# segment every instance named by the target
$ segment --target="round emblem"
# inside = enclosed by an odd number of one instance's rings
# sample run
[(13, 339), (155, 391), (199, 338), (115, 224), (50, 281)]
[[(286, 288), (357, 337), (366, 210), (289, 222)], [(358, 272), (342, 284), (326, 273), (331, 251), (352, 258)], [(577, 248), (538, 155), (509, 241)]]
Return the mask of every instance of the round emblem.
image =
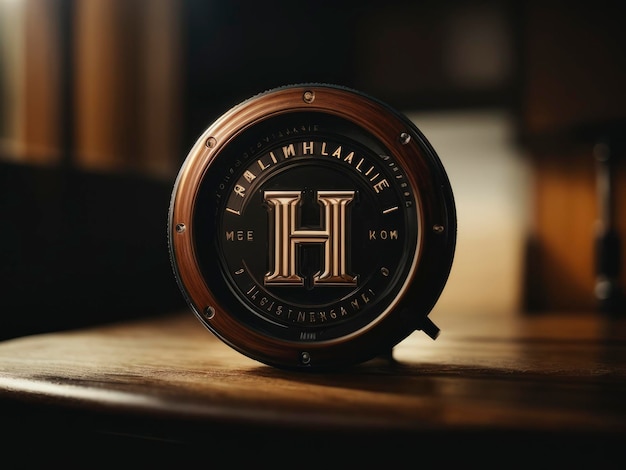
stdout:
[(385, 354), (415, 330), (422, 330), (434, 339), (440, 330), (427, 318), (445, 286), (452, 264), (456, 240), (456, 214), (452, 190), (442, 164), (428, 141), (410, 120), (382, 102), (357, 91), (335, 85), (305, 84), (276, 88), (250, 98), (227, 111), (204, 132), (189, 153), (176, 179), (169, 210), (168, 231), (170, 255), (176, 279), (191, 309), (209, 330), (236, 350), (260, 362), (280, 368), (317, 370), (348, 366)]

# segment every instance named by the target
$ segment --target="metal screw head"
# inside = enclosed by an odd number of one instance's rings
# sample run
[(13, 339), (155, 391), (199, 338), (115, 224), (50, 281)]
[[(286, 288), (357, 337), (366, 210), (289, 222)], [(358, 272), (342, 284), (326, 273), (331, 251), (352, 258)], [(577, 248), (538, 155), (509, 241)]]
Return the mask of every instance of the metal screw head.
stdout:
[(444, 226), (437, 224), (433, 226), (433, 231), (438, 234), (439, 234), (443, 233), (445, 229)]
[(180, 234), (185, 232), (186, 228), (185, 224), (183, 223), (178, 223), (175, 227), (176, 232)]
[(307, 365), (309, 364), (311, 360), (311, 356), (309, 352), (303, 351), (300, 355), (300, 361), (303, 365)]
[(402, 145), (406, 145), (410, 142), (411, 138), (410, 134), (404, 132), (400, 134), (400, 142)]
[(214, 137), (210, 137), (206, 140), (205, 144), (208, 148), (212, 148), (216, 146), (217, 142), (217, 141)]
[(303, 97), (303, 101), (310, 104), (311, 103), (315, 100), (315, 92), (310, 90), (308, 90), (304, 92)]
[(213, 318), (215, 314), (215, 310), (214, 307), (210, 306), (206, 306), (202, 313), (204, 317), (208, 320), (212, 319)]

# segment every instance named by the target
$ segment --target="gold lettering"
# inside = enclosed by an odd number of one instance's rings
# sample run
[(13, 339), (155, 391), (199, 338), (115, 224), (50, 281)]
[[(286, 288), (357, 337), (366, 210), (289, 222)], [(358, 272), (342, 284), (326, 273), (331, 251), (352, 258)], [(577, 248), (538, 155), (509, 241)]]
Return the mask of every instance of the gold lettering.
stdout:
[(284, 158), (288, 158), (295, 155), (295, 151), (294, 146), (293, 144), (289, 144), (288, 146), (284, 146), (282, 147)]
[(313, 141), (309, 142), (303, 142), (303, 155), (311, 154), (313, 153), (314, 143)]
[(238, 184), (236, 184), (234, 188), (234, 193), (241, 197), (245, 197), (245, 190), (246, 188)]
[(250, 183), (257, 177), (251, 172), (252, 171), (246, 170), (243, 175), (247, 182)]
[(387, 180), (385, 179), (384, 179), (379, 182), (373, 185), (374, 190), (378, 193), (384, 189), (384, 188), (389, 187), (389, 184)]
[(254, 241), (254, 231), (252, 230), (245, 231), (241, 230), (235, 231), (226, 231), (225, 236), (227, 241), (246, 241), (250, 242)]
[(322, 142), (321, 152), (320, 152), (322, 156), (327, 156), (328, 154), (326, 150), (326, 142)]
[(396, 240), (400, 237), (397, 229), (391, 230), (382, 229), (380, 230), (369, 230), (369, 240)]
[(341, 158), (342, 146), (340, 146), (333, 152), (332, 156), (337, 158), (339, 159)]
[(354, 152), (350, 152), (344, 159), (344, 161), (348, 163), (352, 163), (352, 160), (354, 156)]

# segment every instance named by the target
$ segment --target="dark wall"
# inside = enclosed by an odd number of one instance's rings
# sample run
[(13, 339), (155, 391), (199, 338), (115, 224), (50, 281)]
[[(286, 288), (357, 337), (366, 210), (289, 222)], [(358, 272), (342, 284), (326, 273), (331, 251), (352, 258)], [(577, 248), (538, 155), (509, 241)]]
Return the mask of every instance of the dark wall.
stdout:
[(0, 339), (47, 331), (71, 328), (112, 321), (166, 313), (184, 307), (169, 262), (167, 243), (167, 213), (171, 188), (163, 182), (135, 176), (92, 173), (0, 163)]
[[(517, 40), (522, 18), (520, 4), (514, 0), (453, 0), (445, 2), (434, 0), (393, 0), (385, 2), (366, 0), (300, 2), (296, 1), (256, 2), (241, 0), (215, 2), (184, 0), (182, 18), (185, 96), (184, 101), (186, 123), (183, 140), (186, 150), (215, 117), (237, 103), (267, 89), (288, 84), (308, 82), (326, 82), (351, 87), (372, 95), (401, 110), (434, 109), (454, 109), (479, 106), (511, 106), (516, 104), (519, 83), (515, 71), (518, 60)], [(461, 58), (454, 54), (463, 48), (464, 37), (482, 35), (482, 25), (488, 26), (489, 34), (497, 33), (492, 40), (501, 43), (497, 47), (477, 52), (487, 64), (506, 62), (489, 80), (466, 82), (464, 77), (456, 76), (450, 63), (458, 60), (472, 62), (472, 58)], [(466, 30), (456, 33), (455, 24), (466, 25)]]
[(183, 15), (183, 40), (186, 66), (184, 71), (186, 120), (188, 124), (184, 130), (184, 141), (189, 148), (201, 132), (220, 114), (239, 102), (267, 89), (288, 84), (306, 82), (327, 82), (354, 86), (355, 24), (364, 7), (356, 7), (357, 2), (269, 2), (251, 2), (247, 1), (211, 2), (185, 0)]

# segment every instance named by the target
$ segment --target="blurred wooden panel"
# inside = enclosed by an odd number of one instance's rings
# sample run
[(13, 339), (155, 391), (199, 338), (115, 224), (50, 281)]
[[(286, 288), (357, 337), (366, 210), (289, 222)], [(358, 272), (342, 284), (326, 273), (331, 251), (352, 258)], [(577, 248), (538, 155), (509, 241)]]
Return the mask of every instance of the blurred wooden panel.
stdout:
[[(623, 87), (626, 82), (626, 31), (622, 25), (626, 10), (624, 2), (600, 1), (591, 3), (549, 2), (530, 1), (524, 4), (522, 26), (523, 65), (520, 80), (520, 135), (529, 152), (534, 174), (533, 232), (530, 239), (527, 266), (526, 299), (528, 308), (536, 311), (560, 309), (583, 310), (599, 306), (594, 290), (596, 279), (596, 225), (600, 216), (594, 146), (608, 137), (614, 143), (615, 195), (617, 228), (623, 239), (626, 235), (626, 210), (624, 194), (624, 137), (626, 133), (626, 94)], [(619, 282), (624, 292), (626, 263), (623, 257), (618, 262), (623, 276)]]
[[(598, 310), (602, 307), (596, 292), (598, 254), (596, 245), (601, 226), (601, 212), (598, 183), (598, 170), (592, 143), (573, 142), (568, 146), (549, 144), (542, 151), (535, 147), (530, 156), (532, 174), (530, 191), (532, 196), (531, 225), (525, 263), (524, 308), (529, 311), (542, 312), (560, 310), (576, 311)], [(616, 313), (623, 314), (626, 288), (626, 259), (624, 255), (626, 244), (626, 163), (622, 146), (617, 146), (612, 166), (613, 192), (614, 229), (621, 238), (621, 251), (615, 253), (619, 274), (617, 281), (620, 292), (615, 299)]]
[(3, 103), (0, 107), (0, 158), (5, 155), (15, 159), (17, 152), (18, 123), (16, 117), (18, 115), (21, 102), (22, 67), (21, 62), (23, 46), (22, 22), (23, 4), (15, 2), (0, 2), (0, 103)]
[(61, 0), (42, 1), (28, 0), (23, 3), (22, 18), (23, 22), (24, 46), (22, 61), (23, 71), (20, 75), (22, 80), (18, 114), (14, 118), (18, 120), (17, 151), (19, 160), (27, 163), (48, 164), (58, 163), (62, 159), (61, 136), (61, 122), (60, 117), (63, 111), (60, 91), (61, 71), (61, 38), (59, 9)]
[(527, 260), (527, 277), (526, 308), (533, 310), (593, 310), (596, 306), (594, 291), (595, 278), (594, 259), (595, 221), (597, 217), (597, 204), (595, 186), (595, 161), (590, 147), (576, 150), (572, 146), (571, 152), (561, 155), (550, 153), (533, 158), (532, 199), (533, 234)]
[(147, 173), (169, 179), (178, 171), (182, 156), (180, 150), (181, 128), (184, 121), (182, 105), (183, 68), (182, 47), (181, 3), (177, 0), (152, 0), (145, 3), (145, 8), (141, 16), (142, 39), (140, 61), (142, 65), (141, 73), (136, 78), (139, 82), (139, 133), (141, 168)]
[(76, 3), (75, 27), (76, 101), (76, 162), (81, 168), (155, 173), (161, 176), (172, 176), (179, 161), (177, 136), (180, 132), (180, 69), (177, 65), (179, 36), (180, 32), (177, 26), (178, 10), (177, 3), (171, 0), (160, 0), (152, 2), (129, 2), (122, 0), (85, 0)]
[(87, 0), (76, 3), (75, 55), (76, 71), (76, 160), (79, 167), (103, 169), (131, 168), (136, 164), (138, 119), (136, 99), (135, 78), (138, 68), (137, 57), (138, 32), (132, 26), (137, 18), (137, 2), (127, 2), (115, 0)]

